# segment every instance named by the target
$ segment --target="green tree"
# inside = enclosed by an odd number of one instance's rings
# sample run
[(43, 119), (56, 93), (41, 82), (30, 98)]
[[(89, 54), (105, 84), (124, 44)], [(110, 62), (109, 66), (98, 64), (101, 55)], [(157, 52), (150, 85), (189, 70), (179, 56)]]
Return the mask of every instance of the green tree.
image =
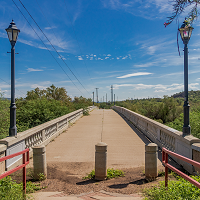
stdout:
[(41, 90), (38, 87), (33, 90), (27, 92), (27, 95), (26, 100), (29, 100), (40, 99), (44, 97), (48, 99), (53, 99), (63, 101), (69, 101), (73, 100), (67, 95), (67, 92), (65, 88), (63, 87), (60, 88), (55, 86), (52, 84), (51, 86), (46, 88), (46, 91), (45, 89)]
[(0, 93), (0, 139), (4, 138), (9, 135), (10, 119), (10, 108), (9, 110), (10, 105), (10, 101), (4, 98), (3, 99), (3, 94)]
[(71, 99), (67, 94), (67, 92), (65, 88), (63, 87), (60, 88), (56, 87), (52, 84), (50, 87), (46, 88), (46, 96), (48, 99), (52, 99), (66, 101), (71, 101)]
[(76, 110), (82, 108), (89, 107), (87, 106), (92, 106), (93, 105), (92, 100), (93, 99), (89, 98), (88, 99), (81, 96), (79, 97), (74, 97), (73, 103)]

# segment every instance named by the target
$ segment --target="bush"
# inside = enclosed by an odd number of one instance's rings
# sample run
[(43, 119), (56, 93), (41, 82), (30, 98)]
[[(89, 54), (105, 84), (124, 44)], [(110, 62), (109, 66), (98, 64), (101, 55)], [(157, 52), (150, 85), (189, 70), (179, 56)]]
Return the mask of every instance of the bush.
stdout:
[[(23, 200), (25, 199), (23, 195), (23, 183), (18, 184), (14, 181), (12, 179), (10, 176), (8, 176), (0, 180), (0, 199), (3, 200)], [(27, 182), (26, 188), (26, 192), (29, 193), (33, 193), (33, 192), (41, 189), (39, 185), (31, 182)]]
[[(143, 192), (145, 193), (149, 200), (175, 200), (179, 199), (190, 200), (200, 200), (200, 190), (195, 186), (191, 183), (183, 178), (179, 176), (178, 177), (178, 181), (168, 181), (168, 188), (166, 191), (165, 186), (165, 181), (161, 181), (159, 184), (159, 186), (155, 186), (151, 189), (144, 189)], [(200, 182), (200, 177), (198, 176), (189, 176), (192, 178), (199, 182)]]
[(4, 138), (9, 135), (10, 119), (10, 101), (1, 97), (0, 98), (0, 139)]

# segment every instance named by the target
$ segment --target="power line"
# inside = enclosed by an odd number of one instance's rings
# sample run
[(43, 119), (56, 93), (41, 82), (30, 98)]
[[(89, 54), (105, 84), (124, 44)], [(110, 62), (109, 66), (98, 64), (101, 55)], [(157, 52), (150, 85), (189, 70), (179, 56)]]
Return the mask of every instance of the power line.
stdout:
[[(77, 37), (75, 31), (72, 21), (67, 8), (66, 1), (67, 0), (63, 1), (65, 2), (65, 6), (70, 20), (73, 31), (78, 45), (81, 55), (83, 55), (83, 54), (80, 47)], [(93, 82), (90, 75), (89, 71), (86, 64), (85, 60), (83, 60), (86, 68), (91, 81)]]
[[(45, 34), (37, 23), (29, 12), (21, 1), (19, 0), (19, 1), (24, 8), (31, 18), (35, 23), (45, 37), (51, 45), (58, 55), (71, 72), (78, 81), (87, 92), (89, 93), (78, 79), (71, 69), (70, 68), (65, 62), (61, 55), (60, 55), (56, 49)], [(39, 36), (28, 21), (24, 15), (18, 7), (14, 1), (15, 0), (12, 0), (13, 2), (16, 6), (20, 12), (24, 17), (34, 31), (40, 39), (44, 45), (48, 50), (59, 65), (61, 68), (65, 73), (71, 81), (82, 94), (83, 94), (77, 87), (75, 84), (68, 75), (58, 62), (50, 51)]]
[(54, 59), (60, 67), (68, 77), (70, 80), (79, 91), (83, 94), (71, 79), (69, 76), (58, 62), (51, 52), (40, 37), (32, 26), (22, 12), (19, 8), (14, 1), (15, 0), (12, 0), (15, 5), (23, 16), (27, 22), (30, 26), (41, 41), (45, 47), (49, 52)]
[[(41, 11), (49, 26), (51, 27), (51, 25), (48, 20), (44, 13), (37, 0), (36, 1), (37, 3), (39, 8), (40, 8)], [(71, 61), (72, 60), (68, 60), (71, 64), (75, 71), (78, 75), (79, 77), (82, 81), (83, 83), (83, 81), (80, 76), (79, 74), (74, 67)], [(58, 40), (57, 39), (55, 32), (54, 32), (52, 28), (51, 30), (53, 33), (58, 43), (59, 44), (60, 44)], [(64, 53), (66, 53), (65, 50)]]
[(71, 72), (77, 80), (86, 91), (90, 94), (85, 88), (73, 72), (70, 68), (66, 63), (62, 57), (57, 51), (53, 45), (45, 34), (37, 23), (29, 12), (21, 1), (22, 0), (19, 0), (19, 1), (27, 12), (32, 19), (40, 30), (51, 45), (61, 59)]

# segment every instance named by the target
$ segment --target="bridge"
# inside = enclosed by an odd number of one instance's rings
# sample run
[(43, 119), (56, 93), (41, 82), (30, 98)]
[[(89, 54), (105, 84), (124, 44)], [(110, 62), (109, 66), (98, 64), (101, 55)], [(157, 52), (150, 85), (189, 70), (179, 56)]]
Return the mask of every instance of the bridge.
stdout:
[[(63, 175), (66, 179), (70, 180), (70, 176), (76, 176), (81, 182), (81, 178), (85, 176), (95, 168), (95, 145), (99, 142), (104, 142), (108, 145), (107, 156), (107, 167), (110, 168), (119, 169), (136, 168), (142, 171), (144, 170), (145, 160), (145, 144), (152, 142), (139, 131), (126, 119), (113, 110), (96, 109), (91, 112), (89, 116), (85, 116), (81, 118), (71, 127), (64, 132), (53, 141), (46, 146), (46, 153), (48, 168), (48, 175), (51, 173), (59, 174), (59, 170), (64, 174), (68, 174), (68, 176)], [(159, 170), (164, 170), (161, 161), (161, 155), (159, 152), (158, 167)], [(57, 185), (49, 185), (53, 191), (58, 190)], [(127, 197), (126, 195), (125, 199), (143, 199), (140, 197)], [(84, 187), (83, 192), (84, 193), (90, 192), (90, 189)], [(39, 193), (36, 197), (37, 197), (45, 193)], [(60, 175), (54, 175), (55, 178)], [(95, 199), (101, 199), (99, 196)], [(110, 197), (111, 193), (109, 193)]]
[[(7, 138), (0, 140), (0, 147), (1, 157), (17, 150), (22, 150), (29, 147), (32, 153), (32, 147), (39, 145), (46, 145), (46, 153), (48, 169), (48, 176), (55, 177), (57, 172), (60, 179), (72, 177), (77, 177), (81, 185), (80, 179), (94, 169), (95, 151), (95, 145), (100, 141), (104, 142), (108, 145), (107, 160), (107, 168), (124, 169), (131, 168), (144, 170), (145, 162), (145, 144), (153, 142), (157, 144), (159, 148), (158, 153), (158, 170), (165, 170), (161, 162), (162, 158), (161, 151), (162, 146), (189, 158), (199, 162), (200, 154), (200, 140), (192, 136), (182, 137), (180, 132), (131, 111), (127, 109), (116, 106), (109, 110), (89, 108), (92, 111), (89, 116), (82, 117), (83, 113), (82, 109), (56, 119), (18, 134), (18, 138)], [(183, 171), (183, 168), (193, 174), (198, 170), (192, 166), (175, 159), (170, 159), (170, 164)], [(20, 162), (20, 158), (10, 163), (1, 163), (0, 168), (1, 172), (14, 167)], [(52, 184), (52, 187), (56, 188), (56, 184)]]

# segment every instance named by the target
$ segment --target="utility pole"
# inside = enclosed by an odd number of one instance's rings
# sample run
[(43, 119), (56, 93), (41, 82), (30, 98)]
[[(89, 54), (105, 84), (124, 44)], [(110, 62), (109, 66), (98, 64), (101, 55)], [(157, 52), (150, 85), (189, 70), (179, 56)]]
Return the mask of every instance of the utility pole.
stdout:
[(111, 85), (111, 105), (113, 102), (113, 85)]
[(94, 91), (93, 93), (93, 107), (94, 105)]
[(106, 94), (106, 105), (107, 103), (107, 92)]
[(114, 106), (115, 104), (115, 93), (114, 95)]
[(104, 102), (104, 95), (103, 97), (103, 104)]
[(97, 102), (98, 104), (98, 89), (100, 88), (95, 88), (96, 90)]

